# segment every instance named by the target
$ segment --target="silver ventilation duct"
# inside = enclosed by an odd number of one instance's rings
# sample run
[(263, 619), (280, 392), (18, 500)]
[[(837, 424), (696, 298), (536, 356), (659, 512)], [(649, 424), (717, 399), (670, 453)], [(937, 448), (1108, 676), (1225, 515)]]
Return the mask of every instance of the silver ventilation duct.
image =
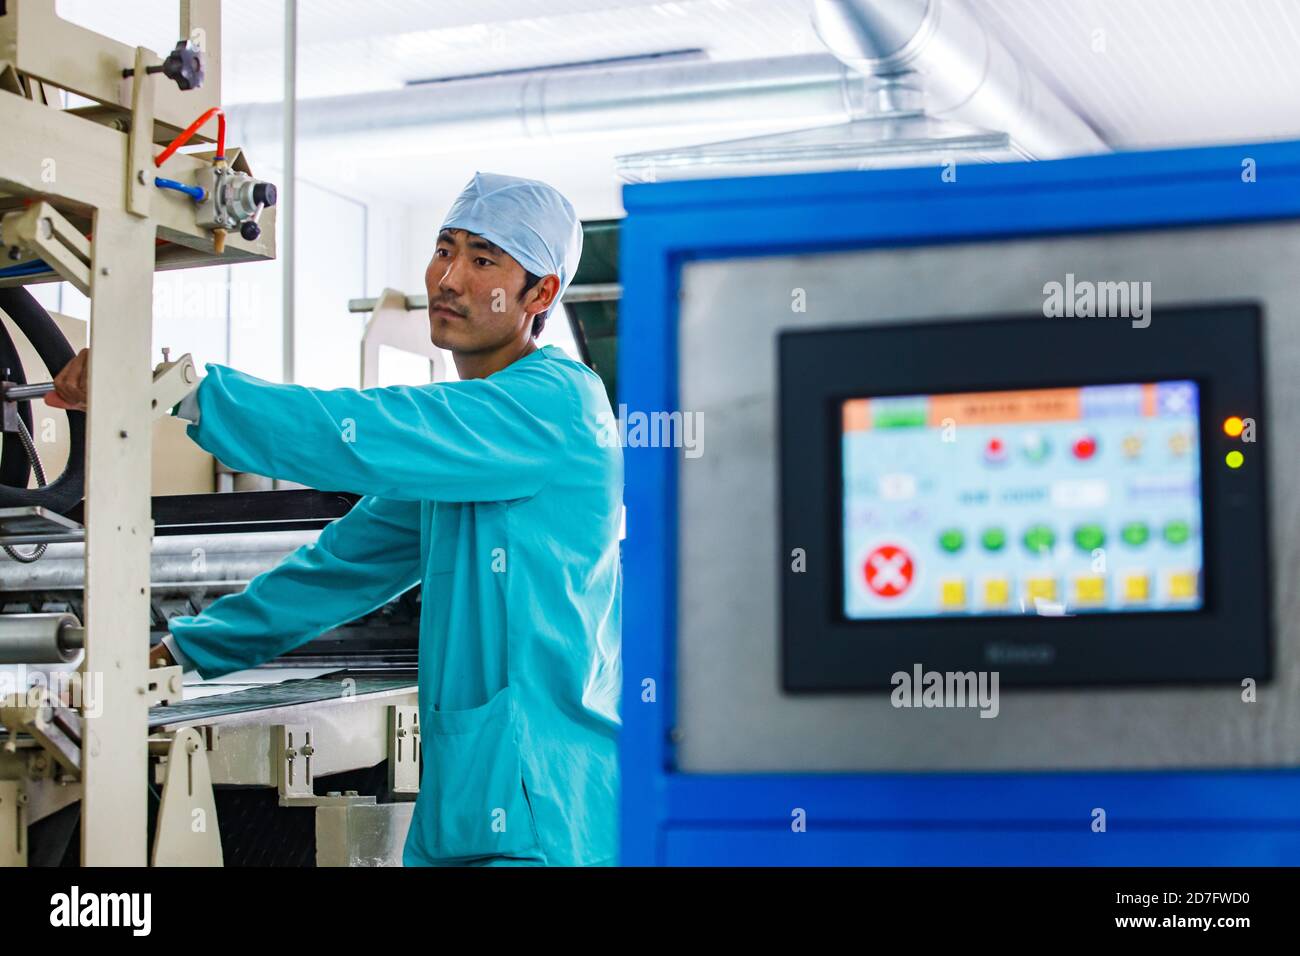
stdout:
[(956, 162), (997, 162), (1054, 157), (1100, 151), (1106, 146), (1086, 124), (1009, 54), (960, 3), (946, 0), (812, 0), (812, 19), (819, 37), (845, 66), (871, 80), (869, 115), (833, 125), (802, 128), (791, 132), (618, 156), (620, 174), (629, 181), (766, 172), (787, 172)]
[[(931, 143), (940, 154), (957, 150), (987, 159), (1064, 156), (1105, 149), (1096, 134), (1030, 73), (956, 0), (813, 0), (815, 28), (834, 54), (809, 54), (773, 59), (715, 62), (695, 60), (524, 73), (417, 84), (397, 90), (301, 100), (295, 125), (300, 147), (331, 151), (332, 156), (430, 154), (490, 144), (647, 133), (683, 134), (696, 126), (717, 137), (718, 132), (793, 129), (767, 144), (803, 162), (845, 166), (849, 154), (864, 149), (877, 158), (899, 153), (915, 156), (918, 143)], [(231, 140), (271, 146), (282, 138), (282, 105), (271, 103), (230, 107)], [(622, 158), (630, 176), (650, 158), (663, 169), (684, 158), (675, 151)], [(718, 144), (724, 158), (750, 153), (753, 142)], [(926, 111), (915, 100), (923, 88)]]
[[(398, 90), (301, 100), (298, 105), (296, 130), (299, 141), (315, 148), (373, 151), (377, 141), (388, 154), (410, 151), (437, 153), (476, 144), (701, 127), (710, 130), (844, 120), (865, 105), (871, 81), (827, 55), (809, 54), (778, 59), (717, 62), (695, 61), (519, 74), (412, 85)], [(265, 144), (281, 139), (283, 110), (280, 103), (237, 105), (228, 109), (232, 141)]]

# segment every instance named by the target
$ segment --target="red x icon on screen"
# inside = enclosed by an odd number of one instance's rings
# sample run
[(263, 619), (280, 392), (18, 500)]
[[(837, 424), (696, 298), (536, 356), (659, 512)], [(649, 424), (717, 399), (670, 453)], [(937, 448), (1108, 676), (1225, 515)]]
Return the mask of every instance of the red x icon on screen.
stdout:
[(875, 549), (867, 556), (863, 569), (867, 586), (876, 595), (887, 598), (897, 597), (907, 590), (912, 582), (914, 570), (912, 559), (906, 551), (899, 547), (886, 544)]

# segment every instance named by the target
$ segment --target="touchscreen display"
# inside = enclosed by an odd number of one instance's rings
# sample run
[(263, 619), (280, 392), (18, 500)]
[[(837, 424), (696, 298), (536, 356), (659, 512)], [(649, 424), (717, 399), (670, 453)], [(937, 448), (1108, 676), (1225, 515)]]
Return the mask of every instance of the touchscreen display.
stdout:
[(849, 620), (995, 615), (1191, 611), (1203, 607), (1198, 387), (1190, 380), (1011, 391), (854, 398), (841, 403), (843, 612)]

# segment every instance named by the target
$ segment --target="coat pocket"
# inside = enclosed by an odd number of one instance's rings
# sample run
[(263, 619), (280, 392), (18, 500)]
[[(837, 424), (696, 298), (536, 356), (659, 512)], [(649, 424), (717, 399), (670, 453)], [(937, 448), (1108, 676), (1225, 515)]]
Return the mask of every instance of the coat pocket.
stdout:
[(507, 685), (482, 706), (462, 711), (427, 711), (421, 728), (424, 762), (417, 814), (425, 847), (437, 858), (451, 859), (520, 854), (539, 846), (534, 819), (524, 789), (520, 756), (515, 729), (516, 716), (512, 690)]

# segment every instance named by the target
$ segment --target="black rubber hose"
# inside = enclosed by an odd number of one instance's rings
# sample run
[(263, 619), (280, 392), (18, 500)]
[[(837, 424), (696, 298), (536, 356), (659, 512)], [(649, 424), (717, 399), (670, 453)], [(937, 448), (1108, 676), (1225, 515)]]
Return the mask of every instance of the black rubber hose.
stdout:
[[(0, 484), (12, 487), (26, 487), (31, 473), (31, 467), (19, 432), (4, 432), (0, 450)], [(15, 345), (4, 324), (0, 322), (0, 378), (18, 384), (26, 384), (25, 374)], [(30, 434), (33, 430), (30, 402), (18, 402), (16, 406), (20, 418)]]
[[(0, 507), (40, 506), (62, 514), (76, 505), (83, 499), (85, 466), (85, 413), (69, 410), (67, 414), (70, 436), (70, 444), (68, 462), (62, 474), (45, 487), (28, 489), (25, 478), (19, 486), (0, 484)], [(74, 350), (48, 314), (23, 287), (0, 289), (0, 310), (4, 311), (33, 346), (51, 375), (57, 375), (75, 355)], [(4, 446), (5, 458), (9, 457), (7, 441)]]

